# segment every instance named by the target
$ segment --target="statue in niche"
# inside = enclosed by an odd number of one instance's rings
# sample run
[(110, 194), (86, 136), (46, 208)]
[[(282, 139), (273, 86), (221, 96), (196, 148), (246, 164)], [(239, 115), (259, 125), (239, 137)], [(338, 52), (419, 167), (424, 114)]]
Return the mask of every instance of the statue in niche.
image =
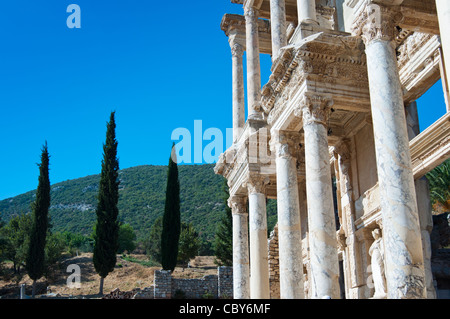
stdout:
[(371, 246), (369, 250), (369, 254), (371, 257), (371, 263), (372, 275), (375, 291), (373, 299), (382, 299), (386, 298), (387, 294), (387, 288), (385, 274), (384, 251), (384, 246), (382, 238), (380, 229), (376, 229), (372, 231), (372, 235), (375, 240)]

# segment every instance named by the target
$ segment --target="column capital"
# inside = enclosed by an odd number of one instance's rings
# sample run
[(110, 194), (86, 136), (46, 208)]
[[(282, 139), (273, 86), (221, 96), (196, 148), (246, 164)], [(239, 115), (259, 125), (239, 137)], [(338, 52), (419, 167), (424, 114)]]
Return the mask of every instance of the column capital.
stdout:
[(276, 130), (271, 132), (270, 147), (271, 151), (275, 153), (277, 157), (290, 157), (297, 158), (300, 148), (299, 143), (300, 145), (300, 133), (293, 131), (288, 131)]
[(257, 7), (249, 6), (244, 6), (244, 15), (246, 19), (249, 18), (254, 19), (259, 17), (259, 9), (255, 8)]
[(242, 57), (244, 53), (244, 48), (242, 45), (235, 41), (230, 41), (231, 52), (233, 57)]
[(248, 215), (247, 204), (247, 197), (242, 195), (234, 195), (229, 197), (228, 201), (228, 205), (232, 210), (232, 214), (235, 215)]
[(248, 188), (248, 193), (251, 194), (259, 193), (261, 194), (265, 194), (267, 183), (268, 185), (270, 181), (269, 177), (263, 176), (259, 174), (253, 173), (248, 174), (248, 179), (246, 183), (246, 187)]
[(361, 36), (366, 46), (370, 44), (374, 41), (384, 41), (391, 42), (394, 46), (394, 41), (398, 32), (396, 26), (404, 17), (397, 7), (376, 4), (372, 2), (368, 2), (362, 10), (358, 17), (354, 22), (352, 28), (352, 35)]
[(303, 121), (303, 126), (309, 125), (315, 123), (324, 125), (326, 128), (328, 125), (328, 121), (330, 113), (334, 104), (334, 102), (331, 96), (320, 94), (305, 94), (305, 95), (300, 104), (300, 107), (296, 110), (294, 114), (299, 117), (302, 117)]

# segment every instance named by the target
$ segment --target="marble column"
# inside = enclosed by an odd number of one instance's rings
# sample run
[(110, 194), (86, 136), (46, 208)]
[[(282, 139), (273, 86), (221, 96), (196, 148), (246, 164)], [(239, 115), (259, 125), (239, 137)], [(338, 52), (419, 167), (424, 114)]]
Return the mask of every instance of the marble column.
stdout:
[(303, 117), (303, 123), (305, 146), (305, 165), (307, 194), (308, 216), (310, 259), (311, 273), (309, 277), (311, 298), (316, 299), (329, 298), (340, 299), (339, 274), (339, 268), (337, 248), (336, 226), (332, 190), (331, 168), (329, 158), (327, 121), (332, 103), (330, 98), (318, 95), (304, 97), (301, 108)]
[(246, 196), (232, 196), (229, 200), (229, 205), (232, 209), (233, 229), (233, 283), (234, 299), (250, 299), (250, 283), (249, 260), (249, 250), (248, 243), (249, 239), (248, 234), (248, 217)]
[[(441, 45), (442, 43), (443, 58), (445, 67), (445, 71), (447, 80), (450, 75), (450, 31), (449, 33), (450, 27), (450, 1), (446, 0), (436, 0), (436, 7), (438, 16), (440, 31)], [(450, 83), (447, 83), (448, 88)]]
[(245, 104), (244, 81), (243, 60), (243, 56), (244, 50), (243, 46), (233, 40), (230, 44), (232, 53), (232, 68), (233, 110), (233, 143), (236, 143), (243, 130), (245, 123)]
[(362, 28), (362, 37), (366, 46), (367, 63), (371, 102), (371, 107), (374, 133), (381, 208), (383, 221), (383, 234), (385, 249), (386, 279), (389, 299), (404, 299), (425, 298), (424, 268), (420, 227), (409, 145), (404, 108), (401, 83), (399, 77), (395, 47), (395, 31), (394, 14), (386, 7), (370, 4), (366, 9), (367, 18)]
[[(420, 226), (422, 237), (422, 241), (425, 276), (425, 282), (427, 293), (427, 299), (436, 299), (436, 293), (433, 282), (433, 275), (431, 265), (431, 257), (432, 253), (430, 236), (433, 228), (433, 223), (431, 205), (429, 183), (425, 176), (415, 181), (415, 187), (417, 199), (419, 219)], [(415, 137), (420, 134), (419, 117), (418, 119), (417, 103), (414, 101), (405, 106), (405, 110), (409, 141)]]
[(262, 119), (262, 115), (260, 110), (261, 96), (261, 81), (260, 58), (258, 23), (258, 18), (259, 10), (252, 7), (244, 7), (244, 13), (246, 25), (246, 43), (247, 65), (247, 89), (248, 111), (248, 119)]
[(248, 190), (249, 212), (250, 249), (250, 295), (251, 299), (270, 299), (269, 273), (268, 256), (268, 244), (267, 225), (266, 204), (265, 187), (268, 182), (260, 176), (250, 176), (247, 185)]
[(309, 23), (312, 22), (316, 22), (317, 19), (316, 14), (316, 5), (315, 0), (297, 0), (297, 5), (298, 17), (299, 25), (301, 22), (305, 22)]
[(279, 258), (280, 284), (280, 299), (304, 299), (304, 294), (302, 249), (302, 244), (299, 195), (297, 172), (297, 154), (299, 150), (300, 136), (298, 132), (276, 131), (272, 133), (272, 143), (271, 147), (276, 156), (277, 192), (278, 228)]
[(271, 27), (272, 45), (272, 61), (276, 60), (279, 54), (279, 50), (283, 47), (287, 45), (286, 26), (286, 15), (285, 0), (270, 0)]

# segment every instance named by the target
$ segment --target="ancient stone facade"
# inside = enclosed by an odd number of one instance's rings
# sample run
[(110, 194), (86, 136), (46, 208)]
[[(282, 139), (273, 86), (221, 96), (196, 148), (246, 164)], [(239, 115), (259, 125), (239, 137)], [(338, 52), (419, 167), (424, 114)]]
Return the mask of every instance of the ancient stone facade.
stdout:
[[(429, 201), (428, 183), (424, 175), (450, 157), (450, 119), (447, 76), (450, 72), (450, 34), (439, 30), (450, 30), (450, 0), (230, 0), (243, 8), (243, 15), (225, 14), (220, 27), (229, 38), (232, 60), (233, 98), (233, 145), (222, 154), (215, 168), (216, 173), (224, 176), (228, 181), (233, 219), (234, 299), (280, 298), (284, 299), (319, 298), (387, 298), (391, 299), (436, 298), (431, 262), (430, 234), (433, 226)], [(447, 104), (447, 113), (423, 132), (419, 130), (416, 100), (440, 79)], [(267, 239), (266, 198), (277, 199), (278, 224), (273, 238)], [(261, 89), (260, 54), (270, 54), (272, 58), (271, 76)], [(244, 51), (247, 59), (246, 73), (243, 66)], [(244, 94), (244, 79), (247, 83), (247, 100)]]

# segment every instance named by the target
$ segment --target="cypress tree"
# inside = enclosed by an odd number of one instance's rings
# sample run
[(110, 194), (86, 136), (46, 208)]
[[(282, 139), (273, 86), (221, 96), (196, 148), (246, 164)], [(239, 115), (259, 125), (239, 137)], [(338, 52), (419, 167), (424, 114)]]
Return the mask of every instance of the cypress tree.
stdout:
[(30, 235), (30, 240), (28, 248), (28, 253), (26, 257), (26, 269), (30, 278), (33, 280), (32, 293), (32, 297), (35, 298), (36, 282), (37, 280), (42, 277), (45, 269), (45, 249), (48, 226), (48, 212), (51, 200), (50, 195), (49, 162), (49, 156), (47, 142), (44, 143), (41, 155), (41, 163), (38, 164), (40, 173), (38, 180), (38, 186), (36, 194), (36, 199), (32, 206), (32, 227)]
[(161, 260), (163, 269), (173, 271), (175, 268), (177, 263), (179, 239), (181, 230), (180, 211), (180, 187), (179, 183), (177, 162), (175, 152), (175, 145), (173, 145), (169, 161), (166, 192), (165, 208), (163, 218), (163, 227), (161, 235)]
[(115, 130), (116, 126), (115, 121), (115, 112), (111, 112), (110, 120), (107, 124), (106, 142), (103, 146), (103, 154), (101, 176), (99, 187), (98, 202), (96, 211), (97, 217), (97, 221), (94, 230), (94, 234), (95, 242), (93, 258), (94, 266), (96, 271), (100, 276), (100, 287), (99, 294), (103, 294), (103, 283), (108, 274), (113, 271), (116, 264), (116, 255), (118, 247), (119, 224), (117, 220), (118, 215), (119, 183), (118, 175), (119, 165), (117, 157), (117, 149), (118, 143), (116, 139)]
[(233, 262), (233, 240), (232, 217), (232, 213), (231, 209), (228, 205), (229, 192), (228, 187), (226, 180), (224, 180), (223, 187), (223, 200), (225, 205), (225, 209), (221, 219), (221, 221), (217, 228), (215, 239), (215, 255), (219, 259), (215, 262), (221, 266), (232, 266)]

